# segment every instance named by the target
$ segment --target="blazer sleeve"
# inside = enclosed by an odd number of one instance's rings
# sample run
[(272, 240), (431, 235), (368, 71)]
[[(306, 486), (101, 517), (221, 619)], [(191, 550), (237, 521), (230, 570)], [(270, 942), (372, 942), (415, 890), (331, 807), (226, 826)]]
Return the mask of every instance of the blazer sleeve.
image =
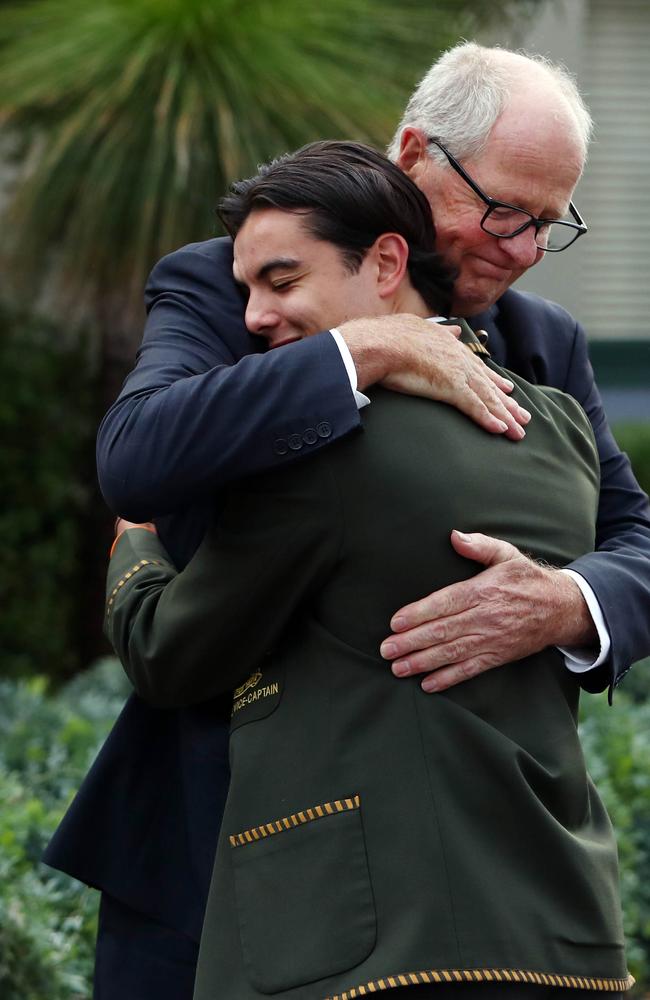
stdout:
[(587, 340), (582, 326), (561, 306), (532, 294), (508, 290), (493, 311), (476, 318), (475, 325), (488, 327), (495, 356), (509, 368), (536, 384), (554, 386), (570, 394), (582, 405), (592, 424), (599, 454), (601, 481), (596, 534), (596, 551), (580, 558), (569, 566), (587, 580), (599, 602), (612, 642), (610, 654), (601, 667), (579, 674), (581, 686), (590, 691), (600, 691), (610, 685), (610, 694), (634, 662), (650, 654), (650, 507), (647, 497), (636, 481), (628, 459), (620, 450), (609, 428), (588, 355)]
[(634, 662), (650, 654), (650, 508), (648, 500), (636, 481), (627, 456), (621, 452), (609, 428), (588, 355), (586, 337), (581, 327), (576, 324), (572, 355), (564, 389), (581, 403), (593, 426), (600, 458), (601, 482), (597, 524), (597, 550), (578, 559), (568, 567), (581, 574), (587, 581), (598, 599), (612, 642), (610, 658), (602, 666), (581, 676), (581, 683), (588, 691), (600, 690), (609, 684), (616, 686)]
[(340, 557), (343, 519), (337, 489), (327, 461), (322, 458), (295, 468), (254, 478), (241, 487), (231, 489), (221, 514), (184, 570), (177, 572), (158, 538), (148, 530), (136, 528), (125, 531), (114, 550), (108, 569), (105, 631), (136, 690), (144, 700), (160, 708), (182, 707), (203, 701), (234, 688), (247, 677), (275, 645), (298, 608), (324, 583)]
[(149, 520), (207, 498), (235, 479), (291, 463), (301, 456), (314, 453), (360, 425), (358, 412), (342, 358), (329, 331), (277, 350), (261, 354), (243, 323), (244, 301), (232, 277), (230, 240), (216, 240), (184, 248), (162, 259), (153, 270), (146, 289), (148, 317), (135, 368), (127, 378), (119, 396), (100, 425), (97, 446), (98, 475), (109, 508), (132, 521)]

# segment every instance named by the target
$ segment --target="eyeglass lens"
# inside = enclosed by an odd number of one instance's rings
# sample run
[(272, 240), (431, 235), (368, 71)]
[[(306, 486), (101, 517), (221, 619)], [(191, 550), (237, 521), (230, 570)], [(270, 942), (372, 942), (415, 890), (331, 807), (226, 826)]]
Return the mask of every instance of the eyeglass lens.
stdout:
[[(488, 211), (483, 221), (483, 229), (492, 235), (499, 237), (509, 237), (531, 224), (531, 217), (527, 212), (513, 208), (497, 206)], [(576, 229), (569, 225), (564, 225), (560, 222), (554, 222), (537, 228), (535, 236), (535, 243), (541, 249), (549, 249), (554, 250), (563, 249), (575, 240), (577, 234)]]

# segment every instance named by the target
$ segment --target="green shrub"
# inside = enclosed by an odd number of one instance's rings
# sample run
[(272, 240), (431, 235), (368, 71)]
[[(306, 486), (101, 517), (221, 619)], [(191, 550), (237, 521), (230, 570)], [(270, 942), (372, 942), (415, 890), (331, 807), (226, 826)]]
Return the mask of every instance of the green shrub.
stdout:
[[(130, 689), (117, 660), (104, 660), (60, 689), (50, 696), (46, 679), (0, 681), (0, 815), (6, 818), (0, 830), (0, 996), (5, 1000), (89, 1000), (98, 894), (39, 863), (41, 852), (104, 740)], [(650, 701), (641, 697), (649, 661), (634, 668), (640, 686), (631, 693), (618, 689), (611, 709), (605, 696), (584, 696), (581, 733), (587, 764), (611, 815), (618, 839), (629, 964), (641, 993), (650, 986)]]
[(627, 453), (638, 481), (646, 493), (650, 493), (650, 421), (646, 423), (622, 423), (615, 426), (613, 432), (621, 450)]
[(12, 498), (0, 510), (0, 605), (3, 611), (0, 620), (0, 675), (15, 676), (55, 672), (60, 677), (70, 676), (80, 666), (77, 655), (81, 590), (80, 523), (94, 479), (94, 406), (88, 359), (79, 343), (61, 344), (61, 332), (42, 320), (21, 318), (0, 309), (0, 367), (4, 381), (0, 397), (0, 478), (4, 497)]
[(0, 996), (5, 1000), (87, 1000), (90, 996), (98, 894), (39, 863), (40, 856), (124, 702), (129, 686), (116, 660), (107, 660), (65, 685), (55, 697), (48, 696), (48, 683), (43, 677), (20, 681), (0, 680), (0, 814), (5, 818), (0, 829)]
[[(582, 701), (581, 737), (589, 770), (610, 814), (616, 832), (621, 868), (621, 886), (629, 968), (637, 980), (637, 992), (647, 992), (650, 982), (650, 701), (636, 701), (619, 688), (610, 709), (605, 696), (585, 696)], [(644, 663), (650, 668), (650, 661)]]

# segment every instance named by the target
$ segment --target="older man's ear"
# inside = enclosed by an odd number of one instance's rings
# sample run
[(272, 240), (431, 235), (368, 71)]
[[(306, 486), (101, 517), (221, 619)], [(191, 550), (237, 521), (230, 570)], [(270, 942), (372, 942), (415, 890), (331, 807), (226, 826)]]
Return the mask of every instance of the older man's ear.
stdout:
[(416, 183), (419, 173), (429, 163), (427, 135), (420, 129), (413, 126), (408, 126), (403, 129), (400, 141), (400, 151), (396, 161), (397, 165)]

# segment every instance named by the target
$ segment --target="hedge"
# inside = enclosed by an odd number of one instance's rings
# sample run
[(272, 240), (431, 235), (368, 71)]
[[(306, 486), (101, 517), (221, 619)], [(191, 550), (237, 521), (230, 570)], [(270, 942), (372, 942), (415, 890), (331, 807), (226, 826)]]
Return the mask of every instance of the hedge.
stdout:
[(0, 815), (4, 817), (0, 833), (0, 996), (5, 1000), (87, 1000), (91, 994), (92, 963), (98, 894), (39, 862), (42, 851), (117, 716), (128, 691), (128, 684), (116, 660), (106, 660), (67, 684), (56, 696), (48, 696), (48, 681), (42, 677), (18, 681), (0, 680)]
[[(0, 813), (7, 818), (0, 832), (0, 996), (5, 1000), (89, 1000), (98, 894), (38, 863), (40, 854), (118, 713), (128, 689), (118, 663), (108, 659), (52, 695), (44, 678), (0, 682)], [(650, 988), (650, 702), (641, 698), (644, 682), (647, 690), (650, 660), (639, 666), (635, 698), (618, 688), (612, 709), (604, 695), (583, 697), (582, 738), (588, 765), (613, 819), (618, 838), (629, 964), (641, 992)]]
[(4, 376), (0, 400), (0, 479), (4, 496), (12, 499), (0, 509), (0, 608), (1, 676), (28, 676), (40, 672), (67, 678), (83, 665), (78, 654), (78, 636), (83, 629), (79, 612), (84, 585), (81, 569), (84, 517), (94, 484), (94, 416), (93, 387), (87, 354), (78, 341), (61, 344), (61, 332), (44, 321), (17, 316), (0, 309), (0, 367)]

